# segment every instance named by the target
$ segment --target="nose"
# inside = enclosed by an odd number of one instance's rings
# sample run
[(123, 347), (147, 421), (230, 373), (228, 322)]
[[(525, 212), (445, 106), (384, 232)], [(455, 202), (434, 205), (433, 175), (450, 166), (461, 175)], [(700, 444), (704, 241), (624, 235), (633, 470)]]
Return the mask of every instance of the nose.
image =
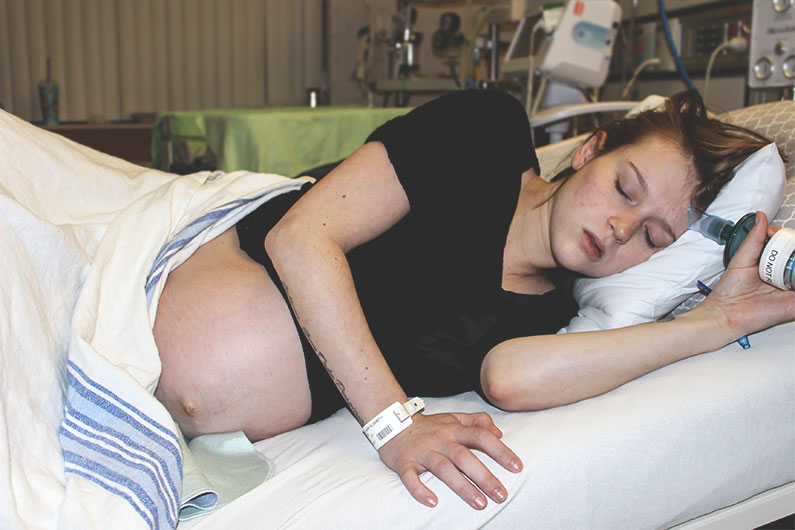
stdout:
[(609, 223), (615, 238), (619, 244), (625, 244), (630, 239), (637, 229), (640, 223), (637, 217), (628, 213), (625, 214), (613, 216), (609, 219)]

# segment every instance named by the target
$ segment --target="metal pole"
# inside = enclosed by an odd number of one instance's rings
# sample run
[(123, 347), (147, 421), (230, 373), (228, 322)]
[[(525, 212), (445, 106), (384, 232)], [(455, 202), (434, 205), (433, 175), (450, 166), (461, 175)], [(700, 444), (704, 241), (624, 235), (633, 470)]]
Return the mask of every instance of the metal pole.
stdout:
[(495, 81), (498, 79), (499, 71), (499, 37), (500, 31), (499, 24), (492, 22), (489, 27), (490, 57), (489, 55), (489, 81)]

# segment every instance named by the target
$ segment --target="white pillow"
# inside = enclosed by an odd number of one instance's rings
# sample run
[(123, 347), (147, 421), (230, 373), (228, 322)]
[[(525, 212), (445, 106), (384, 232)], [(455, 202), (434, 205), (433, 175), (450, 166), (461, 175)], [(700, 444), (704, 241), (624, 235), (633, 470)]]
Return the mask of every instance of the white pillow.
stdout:
[[(602, 278), (576, 280), (573, 294), (580, 307), (579, 312), (560, 333), (611, 329), (656, 320), (667, 314), (685, 300), (698, 292), (696, 281), (700, 280), (709, 285), (715, 282), (724, 269), (722, 259), (723, 247), (692, 230), (688, 230), (669, 247), (653, 255), (650, 259), (623, 272)], [(784, 165), (774, 143), (756, 152), (737, 167), (734, 177), (724, 188), (706, 212), (734, 221), (749, 212), (763, 211), (771, 220), (782, 204), (786, 179)]]

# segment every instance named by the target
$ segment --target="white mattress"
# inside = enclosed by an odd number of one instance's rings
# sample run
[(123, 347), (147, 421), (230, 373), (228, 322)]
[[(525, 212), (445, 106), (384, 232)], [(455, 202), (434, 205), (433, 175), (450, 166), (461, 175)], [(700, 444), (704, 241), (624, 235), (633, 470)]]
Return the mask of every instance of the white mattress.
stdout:
[(347, 411), (342, 411), (322, 422), (256, 444), (257, 450), (275, 462), (275, 476), (248, 494), (209, 516), (180, 524), (180, 528), (201, 530), (213, 528), (483, 528), (666, 528), (738, 502), (795, 479), (795, 348), (795, 324), (791, 323), (750, 337), (752, 348), (747, 351), (733, 343), (722, 350), (676, 363), (599, 397), (552, 410), (527, 413), (505, 413), (488, 406), (474, 392), (451, 398), (425, 400), (429, 412), (489, 410), (507, 442), (524, 460), (525, 470), (516, 476), (487, 461), (509, 490), (509, 500), (500, 506), (492, 502), (483, 512), (472, 510), (430, 474), (423, 477), (440, 498), (439, 506), (431, 509), (419, 505), (405, 491), (397, 476), (382, 464)]

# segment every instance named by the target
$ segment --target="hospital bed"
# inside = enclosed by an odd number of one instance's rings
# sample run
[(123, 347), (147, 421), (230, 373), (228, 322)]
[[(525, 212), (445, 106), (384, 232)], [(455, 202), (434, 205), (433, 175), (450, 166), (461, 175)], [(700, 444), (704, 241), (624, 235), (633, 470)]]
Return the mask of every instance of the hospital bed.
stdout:
[[(164, 244), (193, 230), (196, 245), (224, 227), (216, 226), (197, 233), (194, 212), (217, 212), (238, 197), (254, 198), (246, 208), (268, 198), (251, 192), (259, 184), (273, 195), (292, 185), (272, 175), (205, 173), (180, 177), (127, 163), (91, 150), (0, 112), (0, 253), (3, 257), (0, 303), (0, 528), (160, 528), (176, 525), (181, 501), (183, 453), (167, 413), (151, 395), (160, 369), (150, 329), (156, 309), (158, 277), (168, 275)], [(422, 478), (440, 496), (437, 508), (425, 508), (411, 498), (396, 475), (382, 464), (352, 417), (345, 409), (323, 421), (253, 445), (266, 470), (261, 482), (227, 499), (210, 497), (207, 513), (178, 523), (180, 528), (197, 530), (221, 528), (671, 528), (752, 528), (795, 512), (795, 324), (789, 323), (750, 336), (750, 351), (732, 343), (718, 351), (675, 363), (598, 397), (540, 412), (506, 413), (487, 405), (474, 393), (425, 400), (427, 411), (489, 411), (507, 442), (525, 462), (524, 471), (515, 475), (484, 459), (509, 490), (508, 501), (474, 511), (431, 475)], [(788, 183), (775, 221), (795, 225), (795, 135), (795, 102), (777, 102), (734, 112), (725, 117), (766, 134), (786, 150)], [(571, 146), (551, 145), (538, 152), (545, 172), (552, 171)], [(143, 432), (160, 445), (150, 447), (134, 438)], [(159, 496), (147, 494), (146, 479), (160, 485)], [(139, 481), (113, 466), (125, 466), (144, 476)], [(84, 450), (109, 458), (92, 460)], [(151, 264), (163, 257), (163, 267), (155, 270)], [(680, 306), (696, 303), (690, 296)]]

